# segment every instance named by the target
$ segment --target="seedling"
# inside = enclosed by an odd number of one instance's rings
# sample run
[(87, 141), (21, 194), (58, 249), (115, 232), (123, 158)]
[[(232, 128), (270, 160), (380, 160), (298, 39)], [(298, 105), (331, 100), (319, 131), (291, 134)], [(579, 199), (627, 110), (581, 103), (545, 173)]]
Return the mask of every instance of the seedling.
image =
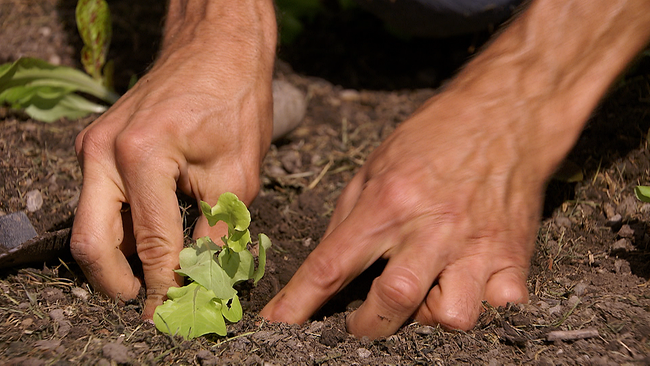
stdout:
[(645, 202), (650, 202), (650, 186), (636, 186), (634, 190), (635, 191), (635, 195), (640, 201)]
[(167, 300), (155, 309), (153, 320), (158, 330), (168, 334), (180, 335), (186, 339), (191, 339), (206, 334), (215, 333), (224, 337), (227, 332), (225, 320), (233, 323), (239, 321), (244, 314), (234, 285), (252, 279), (255, 285), (263, 276), (266, 262), (266, 251), (271, 245), (270, 239), (265, 234), (258, 234), (259, 244), (258, 265), (256, 270), (254, 258), (247, 248), (251, 241), (250, 233), (248, 229), (250, 222), (250, 214), (244, 203), (239, 200), (236, 195), (227, 192), (220, 196), (216, 205), (212, 207), (205, 202), (201, 202), (201, 209), (212, 227), (219, 221), (224, 221), (228, 227), (228, 234), (221, 238), (223, 246), (218, 246), (208, 237), (199, 238), (193, 246), (182, 250), (179, 257), (180, 267), (176, 272), (189, 278), (190, 283), (184, 287), (168, 289)]
[(64, 117), (71, 119), (77, 119), (92, 113), (103, 113), (107, 106), (90, 100), (78, 93), (89, 94), (109, 104), (115, 103), (119, 97), (112, 89), (112, 73), (113, 67), (111, 62), (106, 63), (106, 55), (111, 36), (111, 22), (108, 6), (105, 0), (79, 0), (76, 9), (76, 22), (84, 44), (82, 51), (81, 60), (88, 74), (70, 67), (53, 65), (45, 61), (34, 58), (21, 58), (13, 63), (0, 65), (0, 104), (7, 104), (14, 109), (24, 110), (31, 118), (46, 122), (52, 122)]

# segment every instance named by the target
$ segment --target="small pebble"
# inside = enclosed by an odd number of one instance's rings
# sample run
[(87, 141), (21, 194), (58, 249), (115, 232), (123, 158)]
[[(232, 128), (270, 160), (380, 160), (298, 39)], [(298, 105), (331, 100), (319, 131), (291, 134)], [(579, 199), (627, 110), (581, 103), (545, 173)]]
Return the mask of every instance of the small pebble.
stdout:
[(85, 289), (78, 287), (74, 287), (71, 291), (74, 296), (80, 299), (85, 302), (86, 301), (87, 301), (90, 295), (89, 294)]
[(621, 223), (622, 219), (622, 216), (619, 214), (615, 214), (608, 219), (607, 225), (610, 226), (615, 226)]
[(628, 196), (622, 200), (616, 208), (616, 212), (620, 214), (624, 217), (631, 217), (636, 213), (637, 209), (637, 204), (638, 202), (636, 198), (632, 196)]
[(627, 275), (631, 274), (631, 268), (629, 262), (625, 260), (621, 259), (616, 259), (614, 264), (616, 273), (618, 274)]
[(569, 308), (573, 308), (575, 306), (580, 303), (580, 299), (578, 296), (574, 295), (573, 295), (567, 300), (567, 304)]
[(424, 335), (430, 335), (435, 333), (436, 331), (434, 327), (430, 326), (422, 326), (415, 329), (415, 333), (417, 334)]
[(274, 165), (270, 165), (267, 170), (267, 174), (272, 177), (276, 178), (285, 176), (288, 174), (287, 173), (282, 167)]
[(617, 234), (622, 238), (631, 238), (633, 237), (635, 233), (634, 231), (629, 225), (625, 224), (626, 225), (622, 225)]
[(129, 362), (128, 349), (126, 346), (120, 343), (106, 343), (102, 348), (102, 353), (104, 357), (109, 359), (119, 364), (125, 364)]
[(605, 203), (603, 208), (605, 216), (610, 221), (616, 221), (614, 219), (617, 214), (616, 213), (613, 206), (609, 203)]
[(373, 353), (369, 350), (365, 348), (358, 348), (356, 351), (359, 357), (360, 358), (364, 359), (370, 357), (372, 354)]
[(588, 286), (586, 283), (582, 282), (580, 282), (574, 287), (573, 292), (575, 295), (580, 296), (584, 295)]
[(612, 246), (612, 251), (617, 251), (621, 250), (626, 251), (630, 250), (631, 246), (631, 245), (627, 239), (623, 238), (614, 243)]
[(39, 28), (38, 32), (44, 37), (49, 37), (52, 33), (52, 29), (49, 27), (44, 26), (44, 27)]
[(25, 194), (26, 206), (27, 210), (30, 212), (34, 212), (38, 210), (42, 207), (43, 203), (43, 198), (39, 190), (31, 190)]

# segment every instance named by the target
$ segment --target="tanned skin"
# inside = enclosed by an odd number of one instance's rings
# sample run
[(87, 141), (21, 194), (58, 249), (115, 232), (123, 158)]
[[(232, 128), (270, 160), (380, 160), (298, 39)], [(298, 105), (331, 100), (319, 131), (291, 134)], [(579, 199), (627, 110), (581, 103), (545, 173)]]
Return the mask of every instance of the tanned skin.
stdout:
[[(355, 335), (375, 338), (392, 334), (408, 319), (465, 330), (474, 326), (484, 299), (494, 305), (528, 301), (526, 282), (546, 181), (574, 144), (590, 114), (613, 81), (650, 39), (650, 0), (536, 0), (518, 17), (439, 94), (429, 100), (377, 148), (341, 195), (326, 234), (284, 289), (262, 310), (261, 315), (272, 321), (299, 323), (309, 318), (321, 305), (380, 257), (389, 260), (383, 273), (374, 282), (364, 304), (347, 318), (348, 330)], [(76, 146), (84, 174), (84, 182), (70, 248), (94, 287), (112, 297), (135, 298), (141, 285), (123, 257), (136, 250), (143, 263), (147, 293), (144, 316), (151, 318), (155, 306), (162, 302), (166, 289), (178, 283), (173, 274), (182, 242), (182, 229), (175, 196), (176, 189), (212, 203), (224, 191), (233, 191), (249, 204), (257, 194), (259, 163), (269, 144), (271, 129), (271, 74), (276, 34), (271, 1), (175, 0), (170, 5), (163, 50), (152, 71), (108, 112), (80, 134)], [(209, 230), (205, 221), (199, 222), (195, 235), (220, 235), (223, 228)], [(120, 213), (123, 203), (130, 203), (130, 212)]]
[[(125, 257), (137, 251), (143, 266), (147, 295), (143, 317), (152, 318), (155, 307), (161, 304), (169, 287), (178, 285), (180, 280), (172, 270), (178, 268), (178, 257), (183, 241), (182, 223), (176, 194), (179, 190), (200, 200), (215, 203), (222, 192), (234, 192), (245, 204), (250, 204), (259, 191), (259, 174), (261, 161), (270, 144), (272, 125), (272, 104), (271, 85), (276, 43), (276, 25), (272, 0), (171, 0), (161, 54), (151, 71), (146, 75), (106, 113), (80, 133), (76, 140), (77, 155), (83, 171), (83, 186), (72, 232), (71, 251), (94, 288), (114, 298), (131, 299), (138, 295), (141, 283), (134, 275)], [(217, 237), (223, 234), (224, 227), (211, 228), (203, 218), (197, 225), (195, 235)], [(121, 213), (124, 203), (130, 204), (130, 210)]]

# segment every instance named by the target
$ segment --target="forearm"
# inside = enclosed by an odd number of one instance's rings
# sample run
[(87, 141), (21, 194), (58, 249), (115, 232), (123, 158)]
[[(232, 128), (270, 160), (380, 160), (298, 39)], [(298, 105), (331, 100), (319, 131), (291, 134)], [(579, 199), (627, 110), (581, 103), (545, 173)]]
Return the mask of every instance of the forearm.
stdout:
[[(218, 62), (220, 68), (237, 67), (246, 67), (251, 71), (267, 73), (271, 71), (275, 55), (277, 31), (273, 2), (269, 0), (170, 0), (164, 28), (163, 42), (158, 62), (164, 61), (173, 55), (177, 57), (199, 57), (207, 53), (211, 60)], [(236, 63), (232, 65), (223, 64), (226, 58)], [(264, 68), (264, 70), (249, 69), (251, 65)], [(231, 57), (224, 57), (225, 53)]]
[[(498, 37), (486, 50), (470, 63), (459, 76), (454, 84), (456, 88), (475, 97), (488, 99), (496, 94), (511, 101), (512, 115), (529, 115), (523, 120), (519, 120), (502, 127), (518, 130), (522, 136), (524, 145), (540, 154), (545, 154), (549, 172), (560, 161), (573, 145), (590, 114), (613, 81), (644, 46), (650, 37), (650, 0), (537, 0)], [(528, 142), (525, 137), (524, 129), (528, 134)]]
[(173, 47), (188, 43), (198, 38), (206, 40), (216, 37), (231, 39), (235, 43), (258, 44), (263, 47), (274, 49), (276, 42), (276, 27), (273, 1), (267, 0), (170, 0), (164, 29), (163, 52)]

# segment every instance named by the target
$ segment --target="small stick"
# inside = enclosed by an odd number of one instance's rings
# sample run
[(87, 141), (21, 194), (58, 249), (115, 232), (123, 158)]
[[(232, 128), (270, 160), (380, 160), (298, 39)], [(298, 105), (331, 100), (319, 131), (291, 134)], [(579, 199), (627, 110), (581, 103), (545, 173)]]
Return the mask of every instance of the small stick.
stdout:
[(334, 161), (330, 160), (321, 171), (317, 177), (308, 185), (307, 189), (310, 190), (315, 188), (316, 186), (324, 176), (332, 165)]
[(567, 331), (552, 331), (547, 334), (547, 341), (564, 340), (573, 340), (591, 338), (598, 337), (599, 333), (597, 329), (593, 328), (586, 329)]

